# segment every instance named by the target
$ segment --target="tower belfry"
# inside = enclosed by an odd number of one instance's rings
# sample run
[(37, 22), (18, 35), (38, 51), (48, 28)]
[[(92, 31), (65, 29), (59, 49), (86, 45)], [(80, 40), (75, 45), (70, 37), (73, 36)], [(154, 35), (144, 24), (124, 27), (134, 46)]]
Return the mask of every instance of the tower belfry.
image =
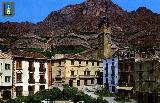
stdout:
[(8, 5), (7, 10), (7, 15), (10, 15), (11, 14), (11, 10), (10, 5)]
[(108, 58), (112, 57), (112, 56), (114, 53), (116, 49), (115, 44), (112, 43), (111, 38), (111, 32), (112, 34), (111, 29), (111, 23), (110, 23), (108, 18), (104, 17), (103, 17), (100, 22), (98, 26), (100, 31), (100, 39), (101, 43), (99, 47), (98, 53), (98, 57), (103, 58)]

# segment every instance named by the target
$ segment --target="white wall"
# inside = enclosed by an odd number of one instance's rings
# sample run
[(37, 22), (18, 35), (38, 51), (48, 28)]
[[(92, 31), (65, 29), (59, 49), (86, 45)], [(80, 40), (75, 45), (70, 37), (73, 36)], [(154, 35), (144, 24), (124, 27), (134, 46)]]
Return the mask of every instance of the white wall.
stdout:
[[(0, 73), (2, 73), (2, 75), (0, 77), (0, 82), (1, 84), (0, 85), (3, 86), (12, 86), (12, 60), (10, 59), (0, 59)], [(10, 64), (10, 70), (5, 70), (5, 64)], [(10, 76), (10, 82), (5, 82), (5, 76)]]
[[(40, 63), (38, 62), (34, 62), (35, 71), (34, 74), (35, 83), (34, 84), (30, 84), (28, 83), (29, 75), (28, 66), (29, 68), (29, 62), (27, 61), (22, 61), (22, 70), (17, 70), (14, 72), (15, 76), (15, 86), (23, 86), (23, 95), (26, 96), (29, 94), (28, 90), (28, 86), (30, 86), (34, 85), (35, 87), (35, 92), (39, 91), (39, 86), (41, 85), (45, 85), (45, 89), (48, 89), (48, 66), (46, 61), (45, 65), (46, 70), (45, 75), (46, 83), (44, 84), (40, 84), (39, 82), (40, 76), (39, 71)], [(16, 72), (22, 72), (22, 82), (24, 83), (17, 83), (16, 80)], [(15, 64), (13, 65), (16, 65), (16, 61)], [(13, 94), (16, 95), (16, 94), (17, 93)]]

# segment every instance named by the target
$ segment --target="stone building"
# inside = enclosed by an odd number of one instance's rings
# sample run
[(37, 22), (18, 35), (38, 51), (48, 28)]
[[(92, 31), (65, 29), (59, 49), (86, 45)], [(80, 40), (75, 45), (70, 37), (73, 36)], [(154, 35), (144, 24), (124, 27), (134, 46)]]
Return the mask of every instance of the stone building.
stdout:
[(103, 78), (99, 78), (99, 75), (102, 74), (102, 61), (98, 60), (91, 60), (81, 57), (83, 56), (75, 55), (59, 55), (57, 54), (52, 60), (52, 71), (53, 85), (56, 86), (61, 86), (65, 84), (69, 84), (67, 85), (77, 87), (89, 86), (93, 86), (97, 84)]
[(12, 56), (9, 54), (2, 53), (2, 51), (0, 51), (0, 98), (4, 100), (6, 100), (10, 98), (12, 98), (12, 65), (13, 59), (12, 61)]
[(112, 42), (111, 37), (111, 32), (112, 34), (111, 30), (111, 26), (109, 20), (105, 17), (103, 17), (100, 22), (99, 24), (100, 34), (99, 33), (100, 38), (99, 36), (100, 43), (99, 47), (97, 51), (97, 58), (102, 58), (100, 59), (108, 58), (112, 58), (112, 56), (118, 49), (118, 47)]
[(153, 55), (150, 51), (150, 54), (147, 50), (147, 52), (138, 52), (136, 53), (136, 57), (135, 62), (136, 60), (135, 67), (135, 71), (134, 75), (135, 81), (135, 89), (134, 87), (135, 96), (139, 103), (159, 103), (160, 101), (160, 65), (159, 56), (154, 54), (156, 53), (154, 51)]
[(25, 96), (32, 95), (38, 91), (45, 89), (48, 89), (51, 84), (52, 83), (50, 79), (51, 77), (51, 68), (48, 67), (51, 67), (49, 63), (51, 62), (46, 60), (48, 59), (46, 58), (42, 55), (36, 52), (18, 51), (14, 51), (12, 52), (13, 58), (13, 97), (20, 96)]
[(117, 88), (119, 92), (129, 97), (129, 98), (133, 97), (133, 93), (134, 81), (134, 70), (135, 56), (134, 51), (130, 50), (127, 46), (126, 48), (120, 49), (118, 51), (119, 60), (118, 65), (118, 86)]

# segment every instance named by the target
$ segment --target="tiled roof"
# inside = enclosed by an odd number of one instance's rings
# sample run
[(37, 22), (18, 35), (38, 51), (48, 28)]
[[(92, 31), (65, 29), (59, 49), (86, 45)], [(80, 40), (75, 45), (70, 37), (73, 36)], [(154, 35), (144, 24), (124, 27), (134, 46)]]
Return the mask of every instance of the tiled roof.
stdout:
[(96, 59), (89, 58), (83, 55), (77, 54), (57, 54), (51, 59), (56, 59), (54, 60), (59, 59), (75, 59), (88, 60), (97, 60), (95, 61), (99, 60), (98, 61), (100, 60)]
[(12, 56), (15, 57), (19, 57), (30, 58), (43, 59), (47, 59), (47, 57), (46, 57), (40, 53), (31, 51), (15, 50), (12, 50)]

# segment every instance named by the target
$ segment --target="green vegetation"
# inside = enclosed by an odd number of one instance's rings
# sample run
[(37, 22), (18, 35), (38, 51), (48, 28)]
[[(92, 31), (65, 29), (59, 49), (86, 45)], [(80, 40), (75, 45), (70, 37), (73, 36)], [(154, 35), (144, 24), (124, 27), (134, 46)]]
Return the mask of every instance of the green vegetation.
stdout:
[(31, 103), (41, 103), (41, 101), (46, 100), (46, 99), (51, 101), (60, 100), (71, 100), (75, 103), (79, 102), (80, 101), (84, 101), (84, 103), (107, 103), (109, 102), (105, 100), (104, 101), (102, 97), (97, 97), (99, 98), (95, 99), (91, 97), (86, 94), (84, 94), (81, 90), (80, 92), (77, 88), (73, 87), (70, 87), (66, 85), (66, 87), (65, 85), (63, 91), (62, 91), (59, 89), (55, 87), (51, 88), (53, 89), (40, 91), (35, 94), (31, 96), (26, 96), (18, 97), (14, 99), (11, 99), (7, 102), (10, 103), (20, 103), (24, 102)]
[(44, 49), (42, 48), (19, 48), (19, 50), (23, 50), (31, 52), (36, 52), (40, 53), (45, 56), (51, 58), (53, 56), (54, 56), (55, 53), (53, 52), (48, 51), (44, 51)]
[(58, 54), (76, 54), (81, 52), (85, 50), (86, 48), (80, 45), (74, 46), (76, 45), (71, 45), (67, 46), (58, 46), (55, 48), (51, 50)]
[(56, 54), (76, 54), (81, 52), (85, 50), (86, 48), (80, 45), (76, 46), (72, 45), (68, 46), (57, 46), (56, 48), (52, 48), (52, 50), (50, 51), (44, 51), (44, 49), (42, 48), (19, 48), (19, 50), (23, 50), (31, 52), (34, 51), (32, 52), (37, 52), (43, 54), (45, 56), (50, 58)]
[(115, 94), (109, 92), (107, 87), (105, 86), (101, 91), (97, 90), (96, 92), (95, 90), (95, 94), (100, 96), (107, 97), (115, 97)]
[(123, 102), (121, 103), (129, 102), (131, 100), (129, 98), (122, 94), (118, 94), (120, 93), (116, 94), (115, 99), (117, 102)]
[(0, 50), (2, 50), (2, 52), (7, 52), (9, 49), (10, 48), (6, 45), (0, 45)]
[(0, 34), (0, 38), (2, 38), (12, 41), (19, 39), (18, 38), (14, 36), (12, 36)]

